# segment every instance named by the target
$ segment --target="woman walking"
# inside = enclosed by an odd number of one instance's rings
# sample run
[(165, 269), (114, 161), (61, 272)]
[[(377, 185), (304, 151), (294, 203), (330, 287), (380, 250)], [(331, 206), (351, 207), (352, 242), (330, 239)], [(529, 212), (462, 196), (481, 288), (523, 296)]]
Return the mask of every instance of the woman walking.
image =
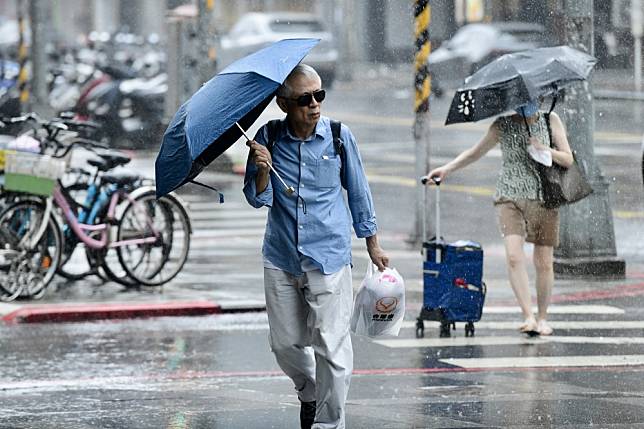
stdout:
[[(534, 100), (516, 108), (516, 114), (499, 117), (491, 124), (483, 138), (474, 146), (464, 151), (448, 163), (429, 172), (428, 177), (443, 179), (449, 174), (471, 164), (479, 159), (499, 143), (502, 153), (502, 167), (497, 180), (494, 198), (499, 229), (504, 243), (509, 281), (523, 314), (524, 321), (519, 328), (521, 332), (533, 335), (551, 335), (553, 331), (547, 322), (547, 311), (554, 281), (553, 250), (558, 244), (559, 222), (558, 210), (545, 208), (540, 178), (535, 160), (545, 163), (552, 162), (566, 168), (573, 164), (573, 157), (562, 122), (555, 113), (546, 114), (540, 111), (538, 102)], [(533, 313), (524, 245), (526, 241), (534, 245), (533, 262), (536, 271), (537, 315)]]

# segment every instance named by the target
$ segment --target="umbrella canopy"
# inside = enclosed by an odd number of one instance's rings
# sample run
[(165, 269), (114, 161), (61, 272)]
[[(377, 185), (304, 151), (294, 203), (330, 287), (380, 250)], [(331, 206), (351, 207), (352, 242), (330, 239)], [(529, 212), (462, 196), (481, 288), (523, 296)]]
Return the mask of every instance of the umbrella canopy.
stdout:
[(595, 58), (582, 52), (566, 46), (541, 48), (503, 55), (480, 69), (472, 75), (466, 78), (464, 84), (455, 94), (445, 124), (478, 121), (508, 111), (539, 97), (554, 93), (573, 82), (587, 79), (596, 62)]
[(243, 135), (236, 123), (246, 130), (252, 125), (271, 101), (276, 91), (290, 73), (319, 41), (319, 39), (285, 39), (277, 42), (231, 64), (201, 87), (177, 112), (166, 130), (155, 165), (156, 187), (157, 197), (161, 197), (195, 178), (206, 166), (220, 155)]

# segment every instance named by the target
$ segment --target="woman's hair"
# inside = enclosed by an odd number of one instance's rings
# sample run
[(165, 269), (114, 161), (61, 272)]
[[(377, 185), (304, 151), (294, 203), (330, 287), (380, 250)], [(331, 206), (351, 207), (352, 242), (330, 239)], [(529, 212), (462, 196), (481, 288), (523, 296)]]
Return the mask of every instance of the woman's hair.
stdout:
[(310, 79), (319, 79), (321, 80), (319, 75), (315, 69), (309, 65), (300, 63), (293, 69), (284, 82), (277, 90), (277, 96), (282, 97), (289, 98), (292, 94), (292, 90), (290, 86), (290, 80), (298, 76), (304, 76)]

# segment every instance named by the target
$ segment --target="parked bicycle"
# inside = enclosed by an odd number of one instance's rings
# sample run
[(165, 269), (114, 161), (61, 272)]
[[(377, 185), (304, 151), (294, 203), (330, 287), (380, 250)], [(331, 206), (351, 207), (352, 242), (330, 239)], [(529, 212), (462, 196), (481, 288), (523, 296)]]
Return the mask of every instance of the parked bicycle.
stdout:
[[(76, 137), (60, 138), (60, 131), (69, 131), (70, 120), (43, 121), (35, 115), (27, 115), (19, 120), (34, 121), (47, 132), (42, 142), (42, 152), (51, 155), (18, 153), (6, 154), (5, 190), (23, 196), (7, 207), (0, 215), (0, 226), (5, 233), (0, 239), (4, 250), (0, 257), (0, 299), (9, 300), (21, 295), (42, 296), (55, 271), (64, 265), (66, 258), (77, 245), (85, 246), (88, 261), (95, 272), (102, 270), (108, 278), (127, 285), (159, 286), (169, 281), (179, 273), (187, 259), (190, 244), (191, 226), (186, 210), (177, 196), (172, 194), (157, 200), (154, 186), (146, 183), (138, 175), (97, 173), (87, 184), (84, 203), (79, 203), (71, 196), (79, 187), (64, 186), (61, 181), (62, 173), (57, 177), (39, 177), (67, 156), (72, 148), (80, 146), (94, 150), (102, 148), (99, 143)], [(114, 153), (100, 153), (100, 159), (93, 163), (100, 171), (108, 171), (127, 162), (127, 158)], [(53, 181), (52, 186), (28, 186), (33, 177)], [(19, 173), (29, 165), (33, 168), (25, 174)], [(63, 230), (69, 244), (64, 245)], [(114, 269), (116, 259), (120, 272)], [(33, 166), (39, 163), (39, 169), (34, 171)], [(88, 198), (90, 192), (97, 196)]]

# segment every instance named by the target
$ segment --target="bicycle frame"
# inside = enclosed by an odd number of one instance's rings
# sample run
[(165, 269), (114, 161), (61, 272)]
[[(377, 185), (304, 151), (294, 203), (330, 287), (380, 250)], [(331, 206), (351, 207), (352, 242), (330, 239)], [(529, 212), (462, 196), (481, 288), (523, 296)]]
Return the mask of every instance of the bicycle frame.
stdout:
[[(56, 204), (62, 211), (64, 216), (75, 235), (87, 246), (93, 249), (103, 249), (107, 247), (114, 248), (129, 245), (135, 245), (153, 243), (157, 241), (159, 237), (159, 233), (154, 228), (149, 218), (146, 221), (154, 236), (148, 237), (110, 242), (109, 235), (109, 228), (113, 219), (114, 221), (116, 208), (123, 194), (122, 191), (113, 192), (110, 199), (107, 215), (107, 222), (99, 224), (90, 224), (80, 223), (62, 192), (59, 184), (54, 187), (53, 197)], [(93, 238), (87, 235), (87, 232), (100, 232), (100, 239)], [(125, 193), (125, 196), (130, 202), (135, 203), (129, 194)]]

